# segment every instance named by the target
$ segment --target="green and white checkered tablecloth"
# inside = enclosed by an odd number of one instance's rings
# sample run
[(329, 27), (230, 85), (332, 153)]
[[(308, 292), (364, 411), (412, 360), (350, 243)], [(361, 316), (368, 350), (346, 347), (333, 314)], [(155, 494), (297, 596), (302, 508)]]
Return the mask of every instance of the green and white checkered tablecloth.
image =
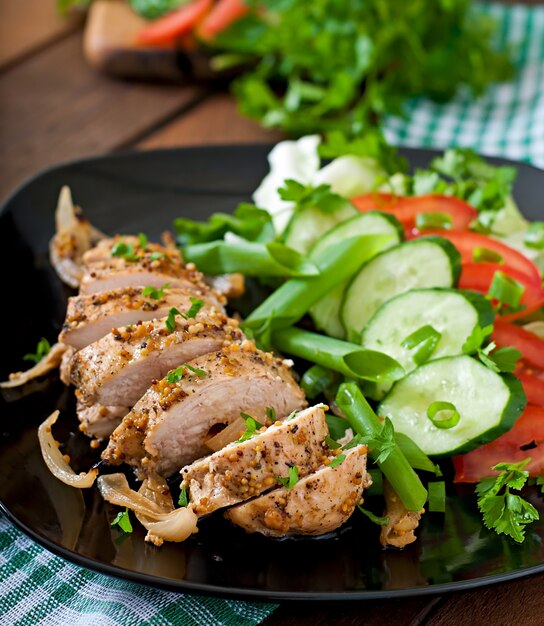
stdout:
[[(94, 573), (68, 563), (46, 551), (26, 537), (0, 515), (0, 624), (32, 624), (108, 626), (141, 624), (174, 625), (256, 625), (274, 610), (274, 605), (223, 600), (162, 591)], [(439, 147), (469, 146), (484, 154), (498, 155), (527, 161), (544, 168), (544, 7), (485, 5), (484, 9), (500, 21), (500, 44), (509, 43), (515, 45), (515, 56), (518, 72), (515, 82), (494, 86), (475, 103), (463, 92), (451, 103), (439, 105), (422, 98), (412, 100), (407, 104), (408, 119), (386, 118), (385, 127), (387, 138), (395, 145)]]
[(533, 6), (488, 4), (481, 6), (482, 10), (494, 17), (500, 25), (497, 35), (499, 46), (512, 45), (517, 74), (514, 81), (493, 86), (475, 102), (468, 93), (462, 92), (452, 101), (446, 104), (438, 104), (424, 98), (415, 98), (406, 105), (407, 118), (388, 117), (385, 121), (385, 134), (391, 144), (401, 146), (446, 148), (455, 146), (470, 147), (485, 155), (505, 157), (529, 162), (544, 169), (544, 6)]

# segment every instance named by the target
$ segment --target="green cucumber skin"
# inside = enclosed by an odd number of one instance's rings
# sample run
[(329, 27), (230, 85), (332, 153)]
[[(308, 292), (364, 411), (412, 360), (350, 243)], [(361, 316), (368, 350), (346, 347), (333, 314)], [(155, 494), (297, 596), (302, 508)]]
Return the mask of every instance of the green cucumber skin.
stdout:
[[(442, 238), (435, 236), (428, 236), (406, 242), (400, 243), (381, 252), (365, 263), (359, 272), (353, 276), (344, 293), (344, 299), (341, 306), (340, 313), (341, 322), (349, 339), (353, 341), (352, 332), (361, 333), (369, 318), (361, 329), (354, 329), (350, 328), (347, 316), (347, 311), (349, 300), (348, 296), (352, 287), (358, 279), (360, 275), (370, 264), (375, 263), (384, 256), (393, 254), (398, 250), (405, 246), (404, 251), (409, 246), (411, 247), (419, 245), (419, 242), (431, 243), (436, 245), (444, 251), (448, 259), (451, 276), (450, 286), (455, 287), (458, 282), (461, 270), (461, 256), (457, 249), (448, 241)], [(381, 306), (388, 301), (383, 301)], [(371, 317), (377, 312), (375, 310)]]
[[(426, 455), (439, 458), (454, 456), (467, 453), (498, 438), (512, 428), (525, 409), (527, 401), (521, 381), (512, 374), (495, 374), (500, 377), (510, 393), (507, 401), (496, 424), (492, 427), (476, 435), (469, 440), (453, 449), (440, 453), (435, 453), (425, 450)], [(399, 385), (406, 384), (407, 379), (423, 368), (432, 366), (450, 360), (464, 358), (473, 358), (466, 356), (443, 357), (424, 364), (396, 383), (386, 397), (378, 406), (377, 411), (378, 415), (385, 417), (383, 406), (392, 397)], [(405, 433), (413, 438), (416, 443), (421, 447), (421, 443), (412, 435)], [(396, 421), (391, 417), (394, 427)], [(483, 364), (478, 361), (479, 365), (484, 368)], [(429, 399), (429, 404), (434, 400)]]

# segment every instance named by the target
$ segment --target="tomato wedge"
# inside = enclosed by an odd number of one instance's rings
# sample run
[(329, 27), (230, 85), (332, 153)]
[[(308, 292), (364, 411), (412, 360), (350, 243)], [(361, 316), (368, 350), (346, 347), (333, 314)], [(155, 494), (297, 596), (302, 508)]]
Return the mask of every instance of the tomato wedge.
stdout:
[(197, 35), (206, 40), (213, 40), (215, 36), (227, 29), (231, 24), (247, 14), (251, 8), (241, 0), (219, 0), (197, 29)]
[(213, 0), (192, 0), (192, 1), (154, 21), (138, 33), (137, 38), (137, 43), (150, 45), (167, 43), (186, 33), (196, 26), (199, 22), (211, 9), (213, 4)]
[(544, 380), (533, 374), (528, 373), (523, 370), (516, 372), (516, 376), (520, 379), (521, 382), (528, 401), (531, 404), (544, 408)]
[(430, 235), (437, 235), (449, 240), (458, 250), (462, 257), (462, 261), (466, 263), (472, 263), (474, 260), (474, 251), (478, 248), (484, 248), (502, 256), (504, 265), (523, 273), (537, 286), (542, 285), (542, 277), (539, 269), (533, 262), (517, 250), (503, 243), (485, 235), (468, 231), (461, 232), (457, 231), (434, 230), (432, 231), (424, 231), (415, 235), (415, 237)]
[(524, 317), (530, 313), (534, 312), (544, 306), (544, 289), (530, 281), (525, 274), (517, 270), (501, 265), (489, 263), (463, 263), (462, 270), (458, 288), (472, 290), (485, 294), (487, 294), (491, 285), (494, 276), (497, 271), (505, 273), (515, 280), (522, 284), (524, 288), (524, 292), (520, 303), (525, 307), (523, 310), (507, 314), (500, 316), (503, 321), (510, 321)]
[(531, 364), (539, 368), (544, 369), (544, 339), (543, 339), (519, 326), (498, 319), (495, 323), (492, 335), (492, 339), (499, 347), (512, 346), (516, 347), (522, 354), (524, 359)]
[[(455, 473), (454, 483), (465, 482), (472, 483), (477, 482), (483, 478), (496, 476), (496, 473), (490, 468), (500, 462), (516, 463), (530, 457), (531, 461), (526, 468), (532, 477), (544, 474), (544, 407), (540, 407), (528, 405), (523, 414), (517, 421), (512, 429), (491, 443), (482, 446), (468, 453), (453, 458)], [(520, 448), (534, 442), (538, 445), (525, 451)]]
[(447, 214), (452, 218), (452, 230), (466, 230), (477, 215), (476, 209), (461, 199), (452, 197), (434, 194), (410, 197), (400, 197), (389, 194), (369, 194), (350, 199), (359, 211), (378, 210), (393, 214), (407, 229), (414, 229), (417, 215), (424, 213), (440, 213)]
[(377, 193), (364, 194), (350, 199), (352, 203), (359, 211), (364, 212), (374, 210), (384, 211), (398, 202), (402, 198), (394, 194), (386, 193)]

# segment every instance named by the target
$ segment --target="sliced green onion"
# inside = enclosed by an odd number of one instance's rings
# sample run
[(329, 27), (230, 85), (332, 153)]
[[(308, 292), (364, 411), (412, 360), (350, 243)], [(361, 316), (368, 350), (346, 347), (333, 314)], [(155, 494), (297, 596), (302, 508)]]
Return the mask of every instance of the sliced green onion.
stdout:
[(428, 417), (435, 427), (442, 429), (449, 429), (454, 427), (460, 422), (460, 415), (455, 406), (455, 405), (449, 402), (441, 401), (435, 401), (428, 406), (427, 413)]
[[(421, 511), (427, 499), (427, 492), (421, 482), (397, 444), (394, 444), (386, 459), (378, 465), (405, 506), (410, 511)], [(382, 424), (368, 403), (355, 383), (343, 383), (340, 387), (336, 398), (336, 402), (349, 422), (354, 431), (365, 437), (378, 437), (382, 430)]]
[(452, 217), (448, 213), (432, 212), (420, 213), (416, 215), (415, 226), (420, 230), (429, 230), (438, 229), (451, 230), (453, 225)]
[(325, 417), (326, 417), (326, 421), (329, 431), (330, 436), (336, 441), (342, 439), (345, 435), (346, 430), (350, 427), (349, 422), (345, 419), (332, 414), (327, 413)]
[(338, 449), (342, 447), (338, 442), (328, 435), (327, 435), (324, 440), (327, 446), (330, 450), (333, 450)]
[(492, 282), (489, 289), (489, 296), (499, 302), (501, 306), (506, 306), (510, 309), (517, 309), (519, 306), (526, 287), (507, 274), (497, 270), (494, 275)]
[(440, 467), (432, 462), (429, 458), (410, 437), (403, 433), (395, 432), (395, 441), (407, 459), (411, 466), (415, 469), (434, 473), (438, 477), (442, 475)]
[(524, 241), (525, 245), (530, 248), (538, 250), (544, 250), (544, 221), (536, 221), (531, 223), (528, 229), (525, 234)]
[(485, 262), (499, 264), (504, 264), (504, 259), (502, 255), (494, 251), (484, 247), (475, 247), (473, 251), (473, 258), (474, 262)]
[(243, 324), (243, 329), (250, 329), (258, 336), (264, 336), (268, 330), (287, 327), (297, 322), (308, 312), (310, 308), (330, 292), (332, 288), (348, 279), (361, 267), (363, 263), (377, 254), (391, 242), (391, 235), (364, 235), (343, 240), (326, 248), (312, 259), (320, 272), (318, 276), (291, 278), (275, 291), (259, 306), (253, 311)]
[(404, 374), (404, 370), (398, 362), (384, 353), (365, 349), (354, 344), (297, 328), (288, 328), (274, 332), (271, 339), (276, 348), (281, 352), (302, 358), (341, 373), (347, 376), (379, 382), (399, 380)]
[(194, 262), (202, 272), (213, 275), (238, 272), (248, 276), (318, 276), (319, 270), (315, 264), (297, 251), (281, 243), (266, 243), (250, 242), (240, 238), (235, 242), (218, 241), (189, 245), (184, 248), (184, 257), (186, 261)]
[(347, 456), (343, 454), (339, 454), (330, 462), (329, 467), (331, 468), (335, 468), (342, 464), (345, 460)]
[(438, 512), (445, 513), (446, 499), (445, 481), (439, 481), (437, 482), (431, 482), (428, 484), (429, 504), (429, 512)]
[(313, 365), (303, 374), (301, 381), (301, 385), (307, 397), (313, 399), (324, 392), (335, 384), (338, 378), (337, 373), (320, 365)]
[(420, 365), (428, 360), (435, 351), (442, 336), (442, 334), (430, 325), (424, 325), (404, 339), (400, 346), (410, 350), (418, 348), (413, 355), (413, 359), (416, 364)]

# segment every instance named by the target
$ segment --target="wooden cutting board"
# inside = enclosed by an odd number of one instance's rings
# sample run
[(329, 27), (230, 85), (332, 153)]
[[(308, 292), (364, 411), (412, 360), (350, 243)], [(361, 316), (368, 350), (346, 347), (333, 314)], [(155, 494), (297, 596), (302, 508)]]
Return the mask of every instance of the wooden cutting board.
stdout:
[(134, 12), (124, 0), (96, 0), (90, 5), (84, 36), (84, 53), (87, 60), (94, 68), (109, 75), (124, 78), (184, 82), (196, 80), (214, 80), (227, 77), (224, 73), (220, 74), (211, 70), (209, 66), (209, 55), (199, 51), (184, 52), (173, 45), (159, 47), (147, 47), (136, 43), (136, 35), (148, 22)]

